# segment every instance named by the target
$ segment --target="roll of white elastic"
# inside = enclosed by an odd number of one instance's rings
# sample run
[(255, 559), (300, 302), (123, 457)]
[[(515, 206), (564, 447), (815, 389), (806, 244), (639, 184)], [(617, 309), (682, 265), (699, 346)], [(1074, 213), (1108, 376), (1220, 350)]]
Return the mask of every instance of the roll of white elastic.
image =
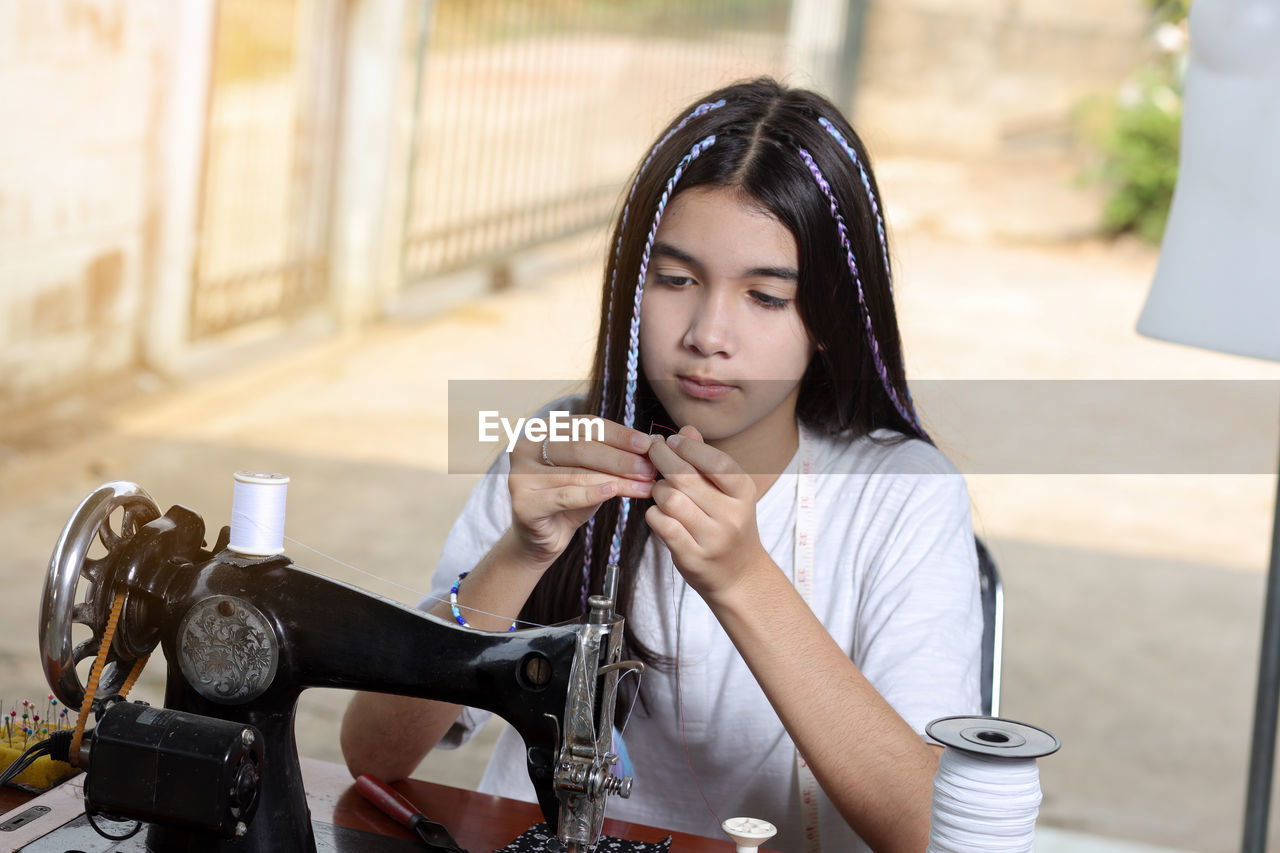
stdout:
[(1052, 753), (1060, 746), (1055, 736), (1033, 726), (996, 718), (955, 717), (934, 721), (927, 729), (932, 736), (946, 745), (934, 780), (928, 853), (1029, 853), (1033, 850), (1035, 824), (1041, 799), (1036, 758)]
[(269, 556), (284, 553), (283, 543), (287, 486), (291, 479), (284, 474), (241, 471), (235, 473), (229, 549), (247, 556)]
[(943, 752), (934, 781), (929, 853), (984, 853), (988, 851), (1032, 851), (1035, 823), (1041, 798), (1036, 761), (1029, 759), (1013, 762), (973, 755), (948, 746)]

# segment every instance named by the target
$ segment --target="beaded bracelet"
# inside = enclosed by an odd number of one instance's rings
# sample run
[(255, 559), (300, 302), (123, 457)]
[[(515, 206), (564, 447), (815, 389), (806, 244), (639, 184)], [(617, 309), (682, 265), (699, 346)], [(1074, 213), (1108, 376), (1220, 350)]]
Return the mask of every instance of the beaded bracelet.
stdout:
[[(457, 578), (450, 589), (449, 598), (452, 614), (458, 624), (464, 627), (472, 627), (464, 618), (459, 607), (457, 597), (460, 583), (469, 573), (469, 571), (463, 571)], [(508, 632), (515, 631), (518, 623), (514, 620), (507, 630)]]

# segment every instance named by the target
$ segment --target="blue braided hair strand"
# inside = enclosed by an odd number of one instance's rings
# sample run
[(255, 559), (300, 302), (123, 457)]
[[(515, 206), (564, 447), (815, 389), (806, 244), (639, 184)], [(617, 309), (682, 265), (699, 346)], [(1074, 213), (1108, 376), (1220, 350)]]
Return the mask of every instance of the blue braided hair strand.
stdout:
[[(622, 239), (629, 216), (629, 209), (640, 179), (645, 173), (653, 158), (671, 137), (685, 127), (689, 122), (725, 105), (726, 101), (721, 99), (717, 101), (700, 104), (662, 137), (653, 147), (639, 169), (631, 185), (620, 219), (611, 268), (608, 296), (606, 300), (606, 328), (611, 328), (613, 295), (616, 277), (618, 259), (621, 252)], [(587, 522), (584, 534), (584, 555), (582, 571), (581, 606), (585, 613), (589, 594), (591, 558), (595, 521), (594, 514)], [(608, 397), (609, 375), (610, 336), (605, 335), (600, 417), (605, 417)]]
[[(620, 219), (618, 230), (618, 238), (615, 243), (612, 270), (610, 278), (606, 317), (606, 328), (611, 328), (609, 324), (612, 318), (612, 300), (616, 276), (616, 264), (621, 251), (622, 238), (629, 215), (629, 209), (640, 179), (644, 174), (653, 158), (671, 137), (685, 127), (688, 122), (724, 105), (726, 101), (722, 99), (715, 102), (704, 103), (699, 105), (661, 138), (653, 147), (639, 169), (631, 186)], [(610, 340), (606, 335), (605, 344), (604, 371), (602, 378), (602, 401), (607, 399), (608, 393)], [(602, 410), (598, 413), (602, 417), (606, 415), (602, 404)]]
[[(624, 426), (634, 428), (636, 408), (635, 401), (639, 370), (639, 345), (640, 313), (646, 275), (653, 245), (664, 211), (681, 176), (691, 163), (716, 141), (716, 135), (710, 135), (696, 143), (680, 161), (666, 184), (658, 202), (643, 250), (635, 292), (627, 358), (627, 375), (625, 392)], [(622, 539), (630, 510), (630, 498), (623, 497), (609, 552), (609, 564), (616, 565), (620, 560)]]

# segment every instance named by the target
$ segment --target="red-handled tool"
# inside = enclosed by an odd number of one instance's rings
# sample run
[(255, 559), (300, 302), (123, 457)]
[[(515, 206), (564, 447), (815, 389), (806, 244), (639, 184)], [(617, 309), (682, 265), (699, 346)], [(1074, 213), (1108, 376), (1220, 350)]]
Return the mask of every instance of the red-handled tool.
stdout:
[(432, 850), (448, 851), (452, 853), (468, 853), (459, 846), (444, 826), (429, 819), (410, 802), (378, 778), (365, 774), (356, 779), (356, 789), (368, 800), (420, 838)]

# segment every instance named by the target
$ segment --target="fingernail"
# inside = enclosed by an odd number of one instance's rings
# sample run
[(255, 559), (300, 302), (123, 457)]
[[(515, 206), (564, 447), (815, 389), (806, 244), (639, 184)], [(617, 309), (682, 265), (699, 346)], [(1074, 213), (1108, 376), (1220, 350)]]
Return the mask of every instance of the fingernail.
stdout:
[(643, 476), (649, 476), (653, 474), (655, 469), (652, 464), (642, 459), (638, 459), (633, 466), (633, 473)]
[(662, 443), (663, 437), (657, 434), (650, 435), (651, 444)]
[(673, 435), (666, 439), (667, 445), (671, 447), (678, 447), (682, 440), (681, 436), (677, 435)]
[(642, 434), (633, 434), (630, 441), (632, 447), (639, 451), (646, 451), (651, 445), (650, 437)]
[(638, 496), (645, 497), (649, 496), (652, 490), (652, 483), (646, 481), (633, 483), (634, 489)]
[(597, 487), (597, 494), (602, 497), (609, 497), (615, 492), (616, 484), (612, 482), (608, 482), (602, 484)]

